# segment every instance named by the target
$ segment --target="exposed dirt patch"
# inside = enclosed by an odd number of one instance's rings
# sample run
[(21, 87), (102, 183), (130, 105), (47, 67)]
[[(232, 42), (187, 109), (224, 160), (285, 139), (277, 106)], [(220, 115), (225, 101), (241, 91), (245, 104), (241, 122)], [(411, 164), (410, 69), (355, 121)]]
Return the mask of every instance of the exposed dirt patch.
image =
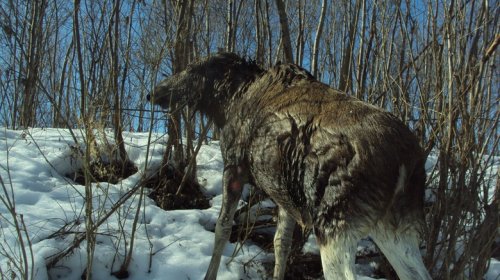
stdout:
[(186, 209), (206, 209), (210, 207), (210, 198), (205, 197), (205, 196), (201, 190), (202, 188), (197, 182), (191, 179), (187, 179), (184, 183), (184, 185), (180, 194), (176, 194), (183, 177), (183, 173), (170, 166), (169, 171), (162, 175), (159, 174), (153, 177), (146, 183), (146, 187), (152, 190), (148, 197), (154, 200), (159, 207), (165, 210)]
[[(115, 184), (124, 179), (125, 179), (134, 174), (138, 171), (137, 167), (131, 162), (127, 161), (123, 163), (118, 161), (109, 162), (105, 162), (101, 160), (93, 160), (89, 165), (89, 170), (90, 180), (92, 183), (99, 182), (107, 182)], [(80, 168), (74, 172), (64, 175), (68, 178), (72, 180), (81, 185), (85, 185), (85, 176), (84, 169)]]
[(316, 254), (307, 253), (307, 254), (300, 253), (291, 256), (287, 264), (287, 269), (285, 275), (285, 279), (316, 279), (320, 278), (323, 274), (320, 256)]
[[(320, 256), (315, 254), (308, 253), (304, 254), (301, 249), (303, 245), (299, 238), (294, 238), (292, 246), (292, 251), (289, 256), (285, 275), (285, 279), (318, 279), (323, 275)], [(273, 241), (274, 237), (274, 231), (270, 230), (265, 230), (265, 228), (271, 228), (275, 226), (275, 222), (269, 221), (259, 221), (254, 224), (254, 229), (248, 232), (239, 225), (233, 226), (233, 229), (230, 242), (235, 242), (238, 240), (248, 240), (254, 243), (268, 252), (273, 253), (274, 251)], [(272, 278), (274, 267), (274, 259), (264, 264), (268, 278)]]

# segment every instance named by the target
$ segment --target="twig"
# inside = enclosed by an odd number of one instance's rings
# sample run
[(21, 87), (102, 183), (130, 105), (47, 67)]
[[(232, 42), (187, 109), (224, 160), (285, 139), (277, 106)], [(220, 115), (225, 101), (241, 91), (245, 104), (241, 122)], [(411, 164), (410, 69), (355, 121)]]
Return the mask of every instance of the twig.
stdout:
[(198, 141), (197, 146), (193, 154), (192, 155), (186, 171), (184, 174), (180, 184), (176, 193), (176, 195), (180, 195), (185, 184), (188, 176), (189, 176), (191, 172), (190, 172), (194, 164), (196, 164), (196, 157), (202, 145), (204, 139), (208, 131), (208, 127), (210, 127), (213, 121), (209, 121), (204, 125), (199, 137), (198, 136)]

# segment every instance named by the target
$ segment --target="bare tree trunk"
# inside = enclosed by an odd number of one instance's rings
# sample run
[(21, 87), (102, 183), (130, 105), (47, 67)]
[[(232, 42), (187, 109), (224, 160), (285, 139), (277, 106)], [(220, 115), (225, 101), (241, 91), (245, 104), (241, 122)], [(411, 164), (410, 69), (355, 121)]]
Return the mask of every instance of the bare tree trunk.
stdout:
[(36, 104), (37, 100), (37, 85), (39, 77), (39, 69), (42, 58), (42, 46), (44, 33), (42, 30), (45, 11), (47, 4), (45, 0), (31, 1), (31, 16), (29, 28), (29, 35), (27, 59), (27, 65), (25, 70), (24, 91), (20, 124), (22, 127), (35, 126), (35, 117), (37, 108)]
[(321, 15), (319, 20), (315, 38), (313, 49), (312, 70), (312, 72), (313, 76), (317, 77), (318, 75), (318, 62), (319, 48), (320, 40), (323, 30), (323, 28), (325, 17), (327, 6), (327, 0), (323, 0), (322, 3), (321, 11)]
[(297, 4), (298, 6), (298, 24), (299, 26), (297, 32), (297, 37), (296, 50), (295, 63), (298, 65), (302, 65), (304, 53), (305, 38), (305, 12), (304, 1), (300, 0), (299, 0)]
[(285, 63), (293, 63), (293, 55), (289, 28), (287, 15), (285, 5), (283, 0), (276, 0), (276, 5), (277, 5), (280, 23), (281, 31), (281, 40), (283, 52), (283, 58)]
[[(63, 127), (69, 121), (69, 117), (66, 113), (63, 117), (62, 106), (63, 98), (65, 85), (66, 81), (66, 74), (70, 60), (74, 59), (72, 53), (74, 50), (74, 41), (72, 40), (67, 50), (62, 68), (60, 79), (60, 83), (58, 87), (59, 91), (58, 92), (58, 97), (55, 105), (54, 120), (54, 127)], [(63, 118), (65, 118), (66, 122), (63, 121)]]
[(81, 97), (80, 109), (86, 135), (85, 139), (86, 145), (84, 159), (85, 192), (85, 215), (86, 235), (87, 245), (86, 249), (87, 253), (87, 263), (85, 277), (88, 280), (92, 279), (92, 273), (93, 259), (95, 248), (95, 235), (92, 229), (94, 225), (93, 216), (93, 193), (90, 180), (89, 165), (91, 157), (91, 151), (94, 141), (92, 129), (88, 122), (91, 121), (87, 118), (86, 111), (86, 83), (84, 75), (82, 49), (80, 41), (79, 11), (80, 9), (80, 0), (75, 0), (74, 7), (74, 31), (73, 29), (76, 45), (79, 79), (81, 89), (80, 93)]
[(366, 0), (362, 0), (362, 18), (361, 20), (362, 24), (360, 32), (360, 40), (359, 45), (358, 60), (357, 79), (358, 85), (357, 89), (355, 93), (357, 98), (362, 99), (363, 91), (364, 89), (362, 85), (364, 84), (364, 69), (366, 69), (366, 63), (364, 63), (363, 59), (365, 43), (365, 39), (366, 19), (367, 15), (366, 4)]
[(234, 0), (227, 0), (227, 14), (226, 41), (226, 50), (229, 52), (234, 52), (234, 40), (233, 35), (235, 26), (233, 22), (234, 22), (235, 8)]
[(114, 98), (114, 110), (113, 114), (114, 130), (115, 142), (118, 148), (120, 160), (123, 167), (127, 163), (128, 158), (124, 143), (122, 132), (121, 115), (122, 117), (121, 108), (121, 99), (118, 80), (119, 80), (119, 61), (118, 56), (120, 40), (119, 26), (120, 22), (120, 0), (116, 0), (114, 8), (114, 33), (111, 37), (112, 32), (109, 32), (110, 36), (109, 41), (111, 44), (112, 68), (111, 78), (112, 80), (112, 91)]
[(256, 58), (257, 63), (262, 65), (264, 62), (264, 44), (265, 40), (263, 34), (261, 22), (262, 22), (262, 13), (261, 0), (255, 0), (255, 17), (256, 37), (257, 43), (256, 56), (255, 60)]
[(270, 25), (269, 0), (265, 0), (265, 26), (266, 34), (268, 45), (268, 56), (267, 63), (268, 65), (272, 65), (273, 57), (272, 58), (273, 43), (271, 27)]
[[(186, 66), (189, 58), (188, 53), (191, 49), (189, 46), (189, 24), (191, 20), (191, 8), (193, 5), (193, 0), (181, 0), (177, 1), (172, 1), (177, 19), (177, 27), (172, 61), (173, 69), (173, 74), (181, 72)], [(172, 146), (174, 149), (174, 154), (173, 159), (178, 168), (183, 169), (186, 164), (186, 161), (181, 141), (181, 113), (177, 110), (170, 115), (170, 120), (168, 124), (169, 138), (168, 138), (166, 158), (164, 158), (164, 167), (167, 162), (169, 157), (170, 149)], [(167, 13), (167, 6), (165, 1), (164, 4), (164, 12)], [(167, 18), (168, 14), (165, 14), (165, 18)]]
[(205, 49), (206, 55), (209, 55), (210, 53), (210, 44), (211, 26), (210, 21), (210, 17), (209, 0), (205, 0), (204, 6), (205, 10), (205, 43), (206, 41)]
[(347, 44), (344, 50), (342, 58), (340, 73), (340, 78), (338, 87), (341, 91), (348, 92), (351, 86), (351, 74), (352, 56), (357, 28), (357, 26), (360, 9), (361, 0), (356, 0), (354, 8), (352, 11), (352, 19), (349, 25), (348, 38)]

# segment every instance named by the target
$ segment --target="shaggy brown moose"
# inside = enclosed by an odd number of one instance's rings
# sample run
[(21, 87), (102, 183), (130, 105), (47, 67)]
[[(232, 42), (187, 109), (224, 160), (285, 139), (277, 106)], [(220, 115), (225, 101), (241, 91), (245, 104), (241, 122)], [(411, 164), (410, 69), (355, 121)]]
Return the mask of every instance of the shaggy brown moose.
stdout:
[(221, 148), (224, 162), (223, 183), (223, 205), (216, 225), (214, 251), (205, 279), (215, 279), (225, 245), (229, 238), (234, 215), (244, 184), (248, 183), (260, 187), (279, 205), (279, 219), (274, 240), (275, 258), (274, 279), (283, 279), (295, 224), (313, 229), (320, 249), (323, 271), (326, 279), (355, 279), (355, 256), (358, 239), (369, 235), (385, 255), (401, 279), (431, 279), (424, 266), (419, 249), (419, 238), (424, 222), (423, 205), (425, 173), (423, 152), (411, 131), (393, 115), (329, 87), (315, 79), (307, 71), (294, 64), (280, 64), (266, 71), (234, 54), (220, 53), (191, 65), (178, 74), (167, 78), (156, 86), (150, 98), (152, 102), (166, 108), (189, 106), (208, 115), (221, 131)]

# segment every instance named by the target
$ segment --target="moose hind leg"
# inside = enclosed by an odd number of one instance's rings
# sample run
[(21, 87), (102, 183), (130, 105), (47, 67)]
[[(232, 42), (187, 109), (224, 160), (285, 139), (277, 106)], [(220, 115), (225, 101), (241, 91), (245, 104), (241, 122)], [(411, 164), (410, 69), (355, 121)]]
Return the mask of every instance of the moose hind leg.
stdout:
[(330, 280), (342, 279), (351, 280), (356, 279), (355, 272), (355, 260), (358, 237), (348, 232), (338, 232), (333, 237), (329, 236), (320, 236), (316, 234), (320, 251), (323, 271), (325, 279)]
[(389, 225), (384, 228), (380, 226), (370, 235), (385, 256), (391, 264), (401, 280), (419, 280), (423, 279), (428, 280), (432, 279), (427, 270), (423, 262), (421, 254), (419, 250), (419, 240), (417, 231), (412, 228), (405, 229), (404, 231), (393, 231)]
[(206, 274), (205, 279), (213, 280), (216, 279), (218, 270), (220, 263), (222, 254), (226, 244), (228, 242), (232, 229), (233, 218), (241, 195), (244, 182), (241, 181), (238, 172), (235, 168), (229, 168), (224, 171), (223, 184), (223, 199), (221, 211), (216, 224), (215, 233), (215, 242), (211, 260)]
[(292, 217), (282, 208), (280, 206), (279, 211), (278, 221), (276, 231), (274, 238), (275, 264), (273, 279), (284, 279), (285, 272), (288, 256), (290, 252), (293, 236), (293, 232), (296, 224)]

